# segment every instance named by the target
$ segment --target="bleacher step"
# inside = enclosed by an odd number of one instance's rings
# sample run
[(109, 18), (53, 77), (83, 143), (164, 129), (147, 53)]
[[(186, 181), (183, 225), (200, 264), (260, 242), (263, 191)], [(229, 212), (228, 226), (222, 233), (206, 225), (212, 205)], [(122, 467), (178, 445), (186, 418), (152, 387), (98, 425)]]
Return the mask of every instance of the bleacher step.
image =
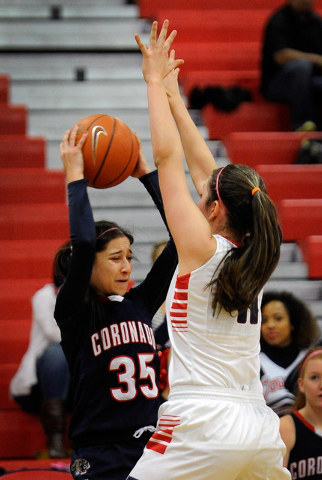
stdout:
[(31, 278), (35, 279), (40, 278), (51, 278), (53, 269), (53, 261), (56, 250), (66, 241), (69, 240), (69, 236), (52, 240), (43, 238), (37, 240), (33, 239), (28, 240), (24, 239), (10, 240), (0, 240), (0, 279), (16, 279)]
[(45, 168), (45, 148), (46, 146), (44, 137), (29, 137), (26, 135), (15, 135), (13, 131), (12, 134), (8, 135), (4, 134), (0, 135), (0, 168)]
[(11, 204), (44, 203), (56, 203), (60, 202), (65, 203), (66, 199), (66, 195), (65, 176), (63, 172), (48, 171), (43, 168), (33, 169), (35, 168), (0, 168), (0, 205)]
[(293, 164), (297, 157), (301, 144), (304, 139), (318, 139), (322, 140), (322, 132), (260, 131), (237, 131), (236, 130), (228, 133), (223, 139), (224, 144), (229, 158), (232, 163), (239, 163), (246, 164), (253, 168), (259, 165), (269, 164), (272, 165)]
[(64, 237), (68, 238), (69, 234), (68, 219), (68, 209), (67, 204), (61, 204), (54, 203), (50, 204), (14, 204), (0, 205), (0, 226), (1, 224), (0, 236), (0, 240), (19, 239), (60, 239)]

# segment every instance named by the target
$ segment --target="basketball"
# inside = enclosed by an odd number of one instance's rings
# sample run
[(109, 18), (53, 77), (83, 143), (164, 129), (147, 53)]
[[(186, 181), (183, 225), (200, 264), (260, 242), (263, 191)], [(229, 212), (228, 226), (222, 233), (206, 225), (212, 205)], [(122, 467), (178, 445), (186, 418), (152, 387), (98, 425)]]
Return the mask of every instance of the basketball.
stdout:
[(139, 151), (139, 144), (136, 136), (132, 130), (122, 121), (115, 117), (104, 114), (98, 114), (89, 116), (77, 122), (78, 128), (76, 139), (76, 145), (83, 134), (87, 129), (88, 135), (82, 149), (84, 161), (84, 176), (89, 180), (89, 186), (99, 189), (109, 188), (119, 184), (132, 174), (137, 163)]

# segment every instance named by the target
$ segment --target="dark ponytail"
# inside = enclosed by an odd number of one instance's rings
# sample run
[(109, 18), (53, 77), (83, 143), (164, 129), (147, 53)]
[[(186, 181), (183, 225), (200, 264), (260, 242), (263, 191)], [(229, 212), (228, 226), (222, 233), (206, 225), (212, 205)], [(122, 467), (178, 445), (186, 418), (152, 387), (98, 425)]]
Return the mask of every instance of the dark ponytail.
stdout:
[[(268, 196), (262, 178), (252, 169), (243, 165), (226, 165), (222, 171), (215, 170), (209, 183), (210, 195), (207, 204), (220, 199), (226, 208), (227, 228), (235, 232), (244, 245), (239, 248), (232, 248), (224, 258), (216, 271), (210, 284), (214, 288), (213, 311), (219, 306), (231, 313), (236, 310), (240, 312), (250, 307), (278, 264), (282, 237), (274, 205)], [(220, 172), (219, 183), (216, 178)], [(216, 189), (219, 189), (219, 196)]]

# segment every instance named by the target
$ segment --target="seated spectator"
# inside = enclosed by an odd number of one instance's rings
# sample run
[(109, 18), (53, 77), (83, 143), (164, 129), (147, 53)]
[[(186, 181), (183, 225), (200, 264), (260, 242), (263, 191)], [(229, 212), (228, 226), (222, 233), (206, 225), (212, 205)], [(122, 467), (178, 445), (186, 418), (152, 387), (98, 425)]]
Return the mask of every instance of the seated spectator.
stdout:
[(314, 107), (319, 103), (321, 107), (322, 93), (322, 79), (321, 75), (322, 59), (322, 18), (313, 9), (314, 0), (287, 0), (286, 4), (273, 13), (269, 19), (265, 29), (262, 53), (262, 64), (261, 93), (268, 101), (288, 103), (290, 112), (293, 129), (297, 131), (313, 131), (317, 129), (316, 121), (318, 112)]
[(294, 394), (285, 388), (285, 380), (288, 375), (301, 361), (309, 348), (313, 346), (319, 339), (319, 329), (317, 321), (308, 306), (299, 298), (289, 292), (266, 291), (263, 295), (262, 305), (261, 346), (260, 360), (261, 366), (261, 379), (266, 403), (280, 416), (288, 413), (295, 400)]
[(53, 284), (47, 284), (37, 291), (32, 298), (32, 324), (29, 345), (18, 369), (10, 384), (10, 395), (22, 408), (26, 412), (34, 414), (40, 414), (40, 418), (47, 437), (48, 454), (50, 458), (68, 458), (68, 452), (64, 444), (64, 435), (66, 427), (66, 403), (68, 399), (70, 381), (68, 365), (60, 343), (61, 339), (60, 331), (53, 316), (57, 292), (61, 283), (54, 275)]
[(299, 479), (306, 480), (317, 479), (321, 478), (322, 470), (321, 464), (322, 452), (322, 396), (321, 392), (322, 384), (322, 347), (316, 347), (309, 350), (301, 365), (300, 374), (298, 381), (299, 391), (292, 412), (280, 419), (280, 432), (287, 449), (284, 459), (284, 463), (290, 471), (292, 476), (292, 480)]

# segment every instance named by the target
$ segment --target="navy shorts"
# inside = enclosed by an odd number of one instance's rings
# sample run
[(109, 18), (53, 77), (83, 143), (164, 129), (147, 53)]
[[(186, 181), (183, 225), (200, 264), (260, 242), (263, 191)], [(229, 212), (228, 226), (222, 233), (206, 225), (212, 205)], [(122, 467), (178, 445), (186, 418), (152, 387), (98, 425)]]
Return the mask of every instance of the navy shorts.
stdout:
[(125, 480), (141, 456), (144, 448), (147, 442), (151, 436), (151, 432), (145, 432), (139, 438), (135, 438), (125, 441), (120, 441), (107, 445), (100, 445), (77, 448), (72, 452), (71, 461), (71, 474), (75, 480)]

